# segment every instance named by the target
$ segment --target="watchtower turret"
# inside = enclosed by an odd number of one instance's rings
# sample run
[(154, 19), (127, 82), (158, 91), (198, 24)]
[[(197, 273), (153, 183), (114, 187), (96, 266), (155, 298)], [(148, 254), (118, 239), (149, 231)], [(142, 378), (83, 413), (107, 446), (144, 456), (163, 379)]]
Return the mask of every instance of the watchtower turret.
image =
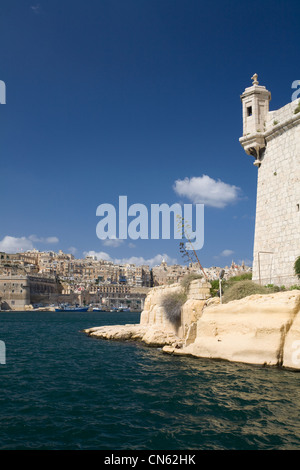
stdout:
[(264, 135), (266, 118), (269, 112), (269, 102), (271, 99), (271, 93), (263, 86), (259, 86), (259, 82), (257, 80), (257, 74), (254, 74), (252, 78), (253, 82), (251, 87), (246, 88), (241, 97), (243, 109), (243, 136), (239, 140), (245, 151), (248, 155), (252, 155), (255, 159), (254, 165), (260, 166), (261, 160), (260, 160), (262, 151), (265, 146), (265, 140)]

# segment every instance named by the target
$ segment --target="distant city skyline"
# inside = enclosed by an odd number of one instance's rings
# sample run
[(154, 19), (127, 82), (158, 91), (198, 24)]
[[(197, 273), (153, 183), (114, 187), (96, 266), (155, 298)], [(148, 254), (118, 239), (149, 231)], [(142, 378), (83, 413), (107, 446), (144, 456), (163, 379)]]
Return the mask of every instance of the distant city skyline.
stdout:
[(129, 204), (204, 204), (204, 246), (198, 253), (202, 266), (227, 265), (233, 260), (252, 265), (255, 214), (257, 170), (251, 157), (246, 156), (239, 142), (242, 131), (242, 109), (240, 96), (251, 83), (251, 77), (257, 72), (259, 84), (266, 86), (272, 95), (270, 110), (279, 108), (290, 101), (295, 90), (292, 85), (299, 82), (298, 52), (300, 4), (295, 0), (287, 2), (259, 1), (230, 3), (219, 0), (212, 5), (198, 0), (174, 0), (143, 2), (114, 0), (107, 2), (73, 0), (53, 1), (4, 0), (1, 5), (0, 26), (2, 41), (0, 80), (6, 84), (6, 104), (0, 107), (1, 145), (1, 215), (0, 250), (10, 253), (33, 249), (70, 252), (79, 259), (89, 253), (102, 259), (152, 265), (159, 264), (163, 258), (170, 264), (183, 264), (177, 240), (98, 240), (96, 208), (105, 203), (116, 205), (120, 195), (127, 195)]
[[(31, 253), (37, 252), (38, 253), (54, 253), (59, 254), (60, 252), (66, 255), (72, 255), (77, 260), (83, 260), (87, 258), (92, 258), (98, 261), (113, 263), (117, 265), (134, 264), (137, 266), (147, 265), (151, 268), (159, 265), (165, 262), (167, 265), (176, 265), (187, 266), (191, 263), (184, 261), (181, 257), (179, 260), (170, 258), (167, 254), (158, 255), (151, 259), (145, 259), (142, 257), (137, 257), (133, 256), (129, 258), (116, 258), (114, 259), (108, 256), (103, 251), (103, 257), (101, 257), (102, 253), (98, 253), (93, 251), (83, 252), (82, 256), (77, 255), (70, 250), (64, 251), (58, 247), (51, 249), (41, 250), (33, 247), (31, 248), (16, 250), (4, 250), (0, 249), (0, 253), (14, 254)], [(236, 262), (232, 256), (231, 262), (225, 264), (221, 262), (218, 266), (216, 262), (210, 266), (202, 266), (208, 268), (213, 266), (218, 267), (225, 267), (225, 265), (230, 265), (234, 262), (236, 265), (240, 265), (244, 264), (250, 267), (251, 263), (249, 264), (244, 260)], [(228, 252), (222, 253), (219, 258), (221, 260), (229, 257), (234, 254), (228, 250)], [(197, 261), (196, 261), (191, 264), (197, 264)]]

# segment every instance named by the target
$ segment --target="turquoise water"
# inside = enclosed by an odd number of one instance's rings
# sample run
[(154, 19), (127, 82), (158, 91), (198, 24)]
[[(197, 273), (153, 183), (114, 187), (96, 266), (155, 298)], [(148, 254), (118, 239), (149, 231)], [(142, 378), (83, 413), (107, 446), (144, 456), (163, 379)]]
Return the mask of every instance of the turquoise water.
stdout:
[(133, 342), (115, 342), (93, 339), (82, 333), (83, 328), (111, 324), (139, 323), (139, 314), (129, 313), (24, 313), (0, 313), (0, 339), (6, 343), (6, 365), (0, 365), (0, 449), (98, 449), (103, 450), (258, 449), (300, 449), (300, 375), (296, 372), (215, 361), (165, 355), (158, 350)]

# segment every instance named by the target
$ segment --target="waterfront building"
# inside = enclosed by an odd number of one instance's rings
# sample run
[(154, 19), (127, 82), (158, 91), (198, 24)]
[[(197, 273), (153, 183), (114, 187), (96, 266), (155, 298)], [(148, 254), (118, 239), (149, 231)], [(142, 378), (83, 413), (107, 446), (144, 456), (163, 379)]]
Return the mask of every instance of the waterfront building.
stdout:
[[(73, 255), (64, 253), (60, 250), (57, 254), (53, 251), (43, 252), (32, 250), (23, 253), (9, 254), (2, 252), (0, 256), (0, 299), (2, 307), (22, 310), (26, 305), (33, 304), (47, 305), (66, 302), (70, 303), (89, 304), (102, 306), (108, 309), (127, 306), (135, 310), (140, 309), (150, 288), (159, 285), (167, 285), (178, 282), (187, 274), (192, 273), (202, 274), (197, 263), (184, 266), (178, 264), (169, 266), (164, 259), (161, 264), (150, 269), (148, 265), (138, 266), (134, 264), (115, 264), (110, 261), (98, 260), (90, 256), (83, 259), (75, 259)], [(225, 267), (225, 278), (244, 272), (246, 268), (232, 263), (231, 268)], [(209, 268), (205, 270), (209, 279), (218, 278), (221, 268)]]

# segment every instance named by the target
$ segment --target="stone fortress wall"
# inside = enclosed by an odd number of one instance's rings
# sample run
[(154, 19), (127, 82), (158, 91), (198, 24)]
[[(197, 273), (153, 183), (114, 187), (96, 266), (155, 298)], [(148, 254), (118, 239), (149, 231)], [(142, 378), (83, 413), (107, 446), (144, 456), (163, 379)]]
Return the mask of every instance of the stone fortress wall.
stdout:
[(252, 87), (247, 88), (241, 97), (243, 105), (243, 136), (240, 141), (246, 152), (256, 159), (254, 163), (258, 169), (255, 234), (253, 260), (253, 280), (262, 284), (274, 284), (288, 287), (298, 282), (294, 272), (294, 262), (300, 254), (300, 113), (295, 113), (299, 100), (294, 101), (275, 111), (269, 111), (269, 101), (272, 95), (263, 87), (259, 86), (255, 74)]

